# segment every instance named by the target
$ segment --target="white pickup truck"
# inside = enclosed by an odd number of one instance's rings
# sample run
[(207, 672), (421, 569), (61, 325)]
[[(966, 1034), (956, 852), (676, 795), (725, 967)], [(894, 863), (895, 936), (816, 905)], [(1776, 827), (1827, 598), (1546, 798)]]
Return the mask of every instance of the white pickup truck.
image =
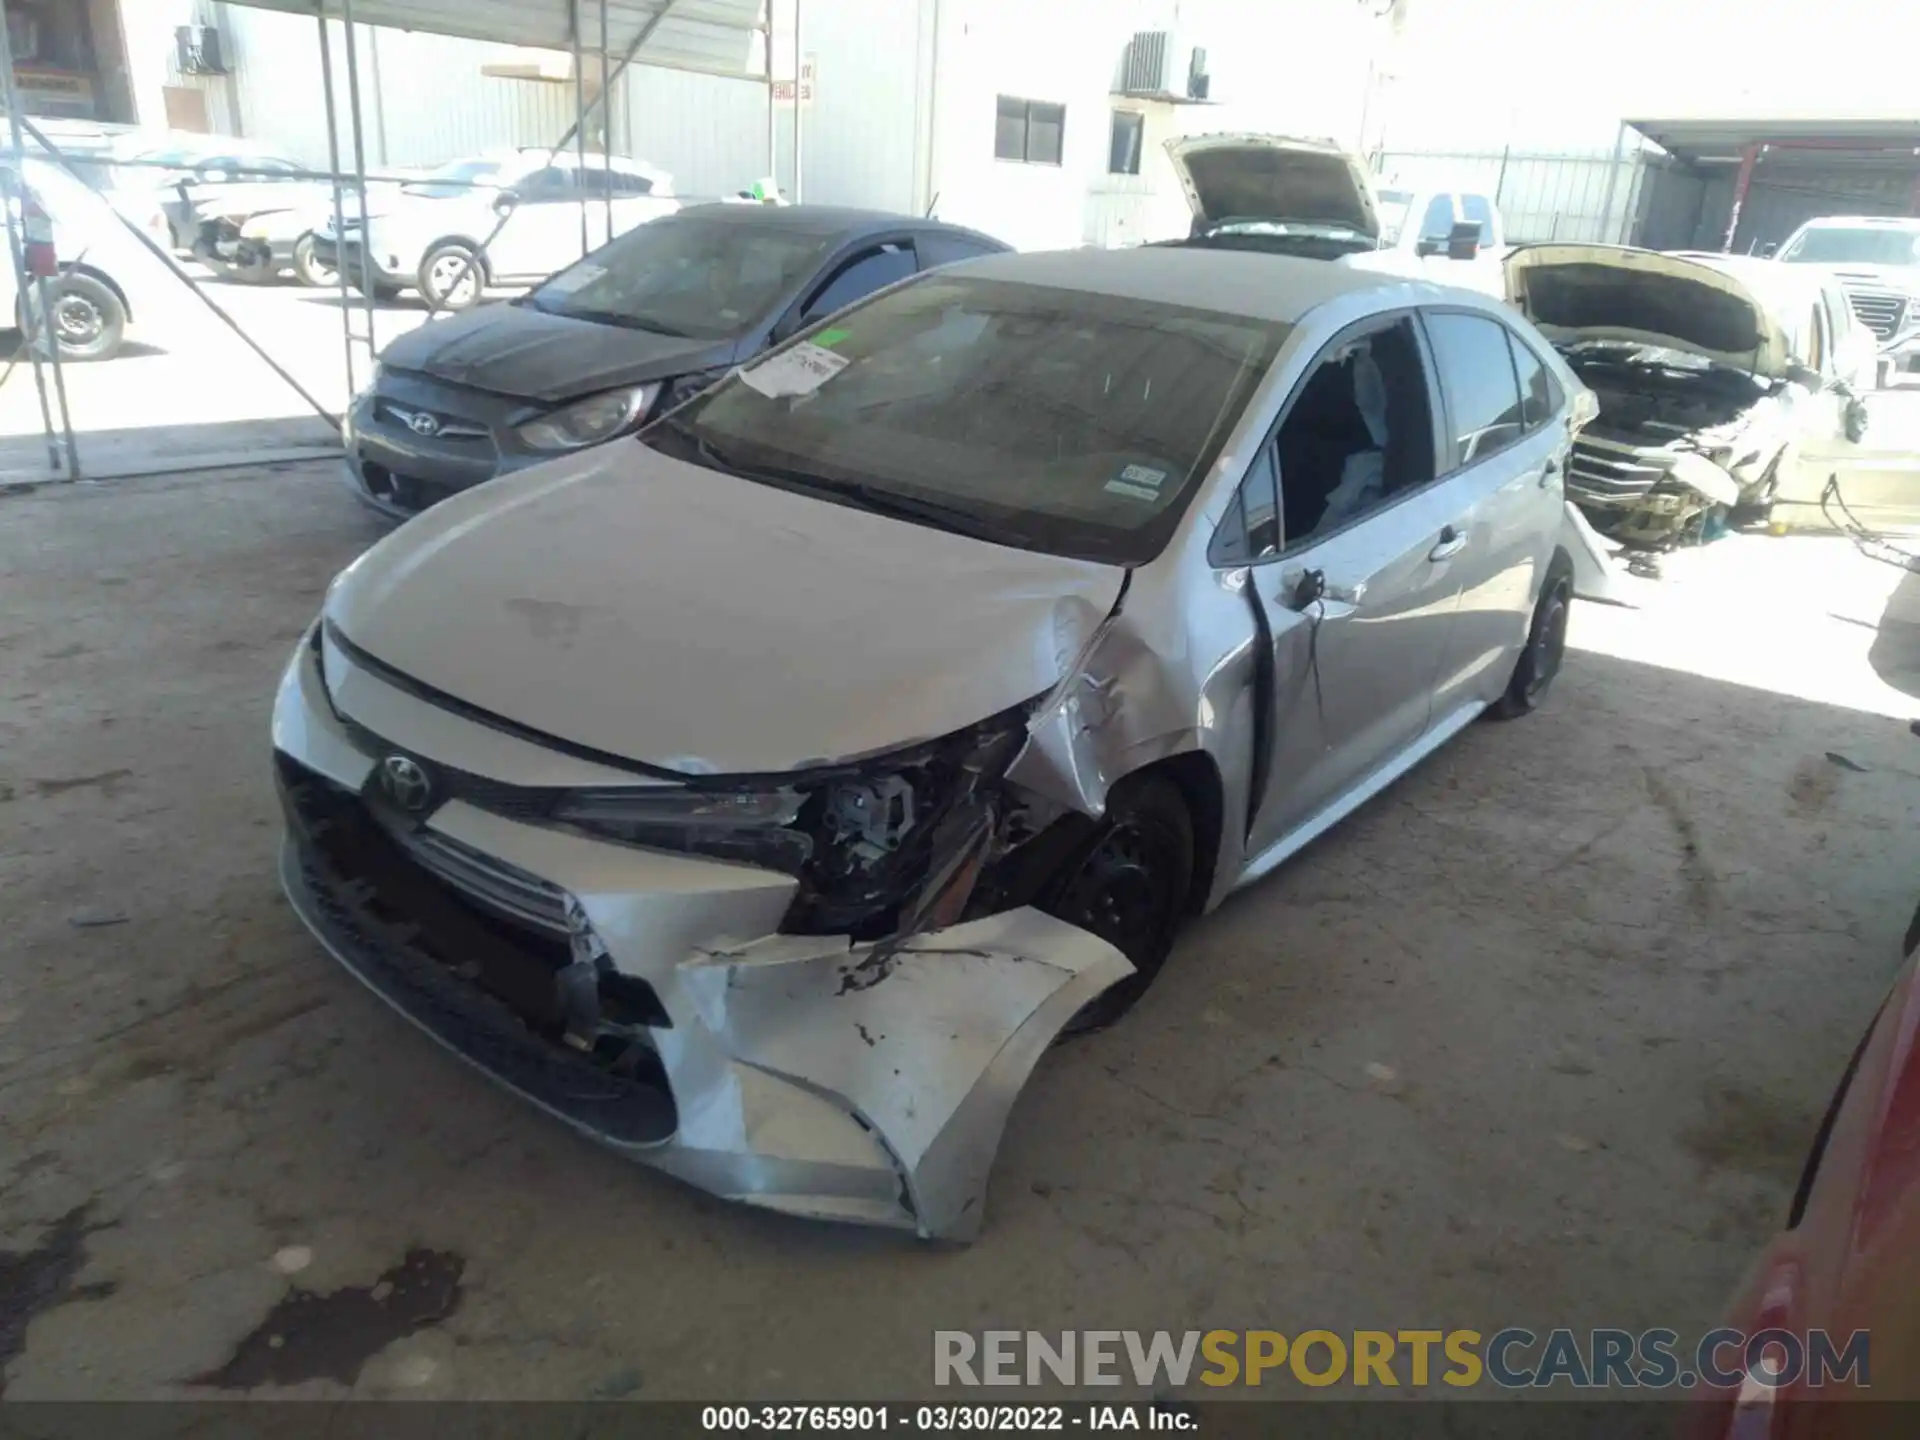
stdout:
[(1255, 134), (1213, 134), (1170, 139), (1167, 149), (1193, 213), (1192, 230), (1183, 244), (1266, 251), (1327, 260), (1468, 287), (1505, 298), (1501, 260), (1508, 246), (1502, 216), (1490, 197), (1475, 192), (1375, 188), (1360, 160), (1331, 141)]

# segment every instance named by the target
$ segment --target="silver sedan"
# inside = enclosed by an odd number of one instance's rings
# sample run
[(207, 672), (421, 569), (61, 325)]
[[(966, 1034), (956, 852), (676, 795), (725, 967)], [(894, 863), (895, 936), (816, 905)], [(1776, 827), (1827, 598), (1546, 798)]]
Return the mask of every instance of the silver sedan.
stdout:
[(1475, 719), (1533, 710), (1561, 667), (1572, 590), (1561, 534), (1565, 459), (1593, 400), (1526, 320), (1484, 296), (1311, 261), (1174, 248), (991, 257), (912, 278), (824, 321), (627, 439), (457, 494), (387, 537), (342, 573), (283, 676), (272, 732), (288, 824), (282, 878), (299, 914), (340, 961), (420, 1027), (509, 1087), (590, 1136), (718, 1194), (791, 1212), (967, 1238), (980, 1226), (990, 1165), (1014, 1096), (1058, 1033), (1111, 1023), (1155, 980), (1181, 922), (1263, 875)]

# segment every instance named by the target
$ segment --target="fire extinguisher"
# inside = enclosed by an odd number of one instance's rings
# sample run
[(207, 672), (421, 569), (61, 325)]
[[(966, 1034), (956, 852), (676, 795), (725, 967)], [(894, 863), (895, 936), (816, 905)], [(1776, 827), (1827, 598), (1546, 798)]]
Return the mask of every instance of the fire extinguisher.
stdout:
[(57, 277), (58, 269), (52, 219), (32, 191), (22, 188), (21, 213), (24, 243), (24, 267), (29, 278), (36, 279)]

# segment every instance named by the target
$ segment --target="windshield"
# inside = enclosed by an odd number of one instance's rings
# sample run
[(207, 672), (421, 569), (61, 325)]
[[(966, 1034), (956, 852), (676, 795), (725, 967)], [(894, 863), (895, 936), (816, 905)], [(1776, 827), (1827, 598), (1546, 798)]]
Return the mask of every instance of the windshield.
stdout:
[(1008, 545), (1122, 564), (1142, 564), (1158, 553), (1290, 329), (1285, 324), (1102, 294), (938, 273), (874, 298), (724, 382), (646, 433), (646, 442), (700, 463)]
[(1787, 262), (1825, 264), (1860, 264), (1880, 266), (1912, 266), (1920, 263), (1920, 233), (1896, 228), (1823, 226), (1805, 230), (1780, 257)]
[(795, 232), (770, 225), (668, 217), (640, 226), (560, 272), (532, 292), (527, 303), (549, 313), (684, 336), (716, 338), (741, 332), (817, 267), (834, 237)]
[(1397, 244), (1413, 200), (1412, 192), (1396, 189), (1376, 191), (1375, 204), (1381, 227), (1381, 244), (1383, 248), (1391, 248)]
[(501, 162), (482, 160), (462, 160), (449, 162), (431, 171), (426, 179), (403, 187), (406, 194), (435, 198), (453, 198), (469, 193), (477, 186), (485, 186), (495, 183), (502, 170)]

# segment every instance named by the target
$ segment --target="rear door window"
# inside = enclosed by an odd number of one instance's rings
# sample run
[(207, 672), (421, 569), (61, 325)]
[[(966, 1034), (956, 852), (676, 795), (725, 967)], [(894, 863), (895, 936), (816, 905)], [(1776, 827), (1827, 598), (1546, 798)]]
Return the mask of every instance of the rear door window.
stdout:
[(1524, 408), (1505, 327), (1489, 317), (1462, 312), (1430, 311), (1424, 317), (1447, 407), (1456, 468), (1471, 465), (1509, 446), (1524, 433)]
[(1527, 433), (1546, 423), (1559, 408), (1559, 388), (1544, 364), (1528, 345), (1512, 332), (1508, 330), (1507, 337), (1518, 380), (1522, 405), (1522, 423)]

